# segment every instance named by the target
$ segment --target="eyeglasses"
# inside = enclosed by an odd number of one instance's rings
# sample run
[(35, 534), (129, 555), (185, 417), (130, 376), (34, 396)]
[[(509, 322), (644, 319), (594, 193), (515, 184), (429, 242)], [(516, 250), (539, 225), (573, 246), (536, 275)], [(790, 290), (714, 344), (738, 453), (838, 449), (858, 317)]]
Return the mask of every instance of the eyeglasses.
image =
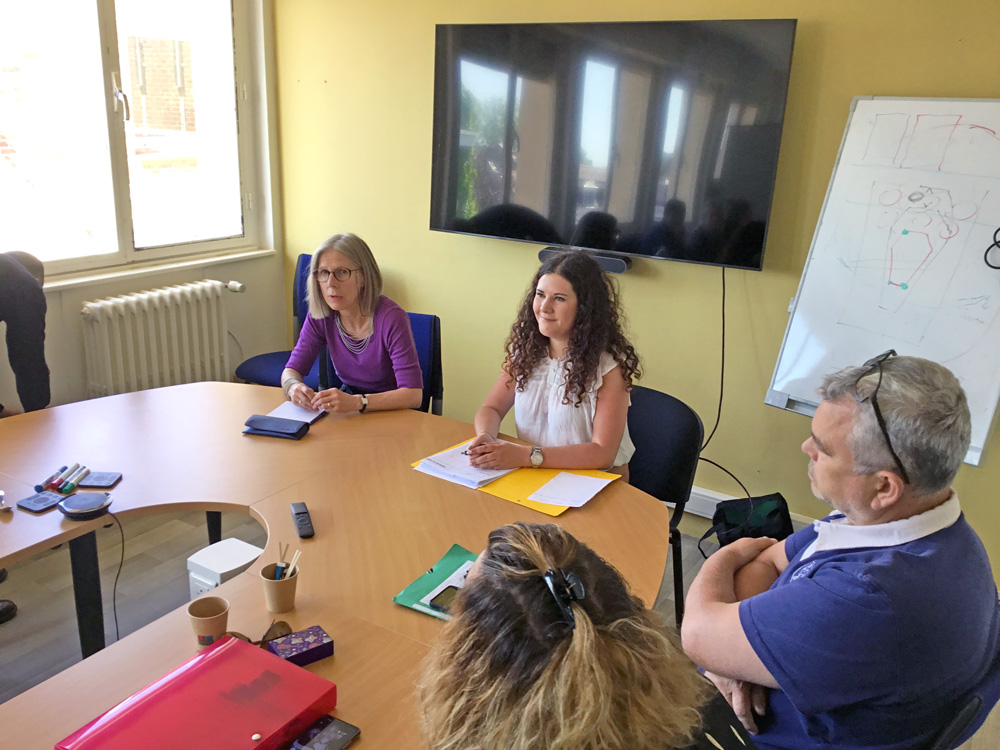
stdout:
[[(906, 484), (910, 483), (908, 475), (892, 444), (887, 428), (877, 401), (877, 396), (882, 380), (883, 371), (882, 364), (892, 356), (897, 356), (895, 350), (891, 349), (865, 362), (863, 366), (865, 370), (859, 378), (855, 385), (855, 393), (858, 404), (870, 399), (877, 422), (885, 439), (886, 444), (894, 460), (900, 475)], [(863, 396), (858, 392), (858, 387), (863, 379), (872, 373), (876, 368), (878, 372), (878, 381), (870, 394)]]
[(292, 629), (286, 621), (273, 621), (263, 636), (260, 640), (253, 640), (247, 636), (237, 632), (232, 631), (228, 631), (223, 634), (248, 642), (261, 648), (267, 649), (268, 642), (292, 633)]
[(326, 284), (330, 279), (331, 275), (338, 281), (343, 282), (349, 280), (353, 274), (361, 270), (359, 269), (352, 269), (344, 267), (339, 267), (332, 270), (326, 269), (320, 269), (313, 272), (313, 276), (321, 283)]

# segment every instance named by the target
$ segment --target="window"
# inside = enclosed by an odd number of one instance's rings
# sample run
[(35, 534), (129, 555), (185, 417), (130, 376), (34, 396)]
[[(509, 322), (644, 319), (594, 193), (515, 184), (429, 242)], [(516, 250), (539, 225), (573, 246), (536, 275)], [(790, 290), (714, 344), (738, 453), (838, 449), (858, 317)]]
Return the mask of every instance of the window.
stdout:
[(613, 140), (612, 128), (614, 123), (613, 110), (617, 73), (616, 67), (594, 60), (586, 60), (582, 98), (582, 114), (580, 124), (580, 154), (576, 214), (574, 219), (578, 222), (587, 213), (593, 210), (607, 211), (607, 190)]
[(548, 212), (548, 185), (550, 178), (554, 130), (555, 96), (553, 83), (516, 75), (461, 58), (460, 63), (461, 108), (460, 113), (460, 179), (454, 214), (460, 218), (469, 218), (492, 206), (514, 202), (544, 214)]
[(250, 41), (260, 20), (259, 3), (218, 0), (176, 0), (168, 5), (141, 0), (99, 0), (95, 3), (61, 3), (0, 0), (0, 189), (5, 219), (0, 225), (0, 246), (32, 252), (56, 272), (162, 259), (166, 257), (252, 248), (262, 244), (259, 224), (270, 193), (259, 181), (257, 143), (266, 142), (255, 118), (266, 108), (251, 101), (250, 92), (263, 90)]

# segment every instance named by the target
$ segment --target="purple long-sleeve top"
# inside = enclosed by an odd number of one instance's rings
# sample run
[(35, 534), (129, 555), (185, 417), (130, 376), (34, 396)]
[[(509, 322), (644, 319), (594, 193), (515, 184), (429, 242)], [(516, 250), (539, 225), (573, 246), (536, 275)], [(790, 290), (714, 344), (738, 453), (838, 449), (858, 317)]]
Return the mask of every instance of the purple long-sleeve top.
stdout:
[(345, 346), (337, 330), (335, 312), (320, 320), (307, 315), (296, 345), (285, 366), (303, 374), (308, 373), (322, 347), (327, 346), (336, 373), (340, 380), (364, 393), (379, 393), (402, 388), (423, 388), (422, 375), (412, 332), (407, 314), (397, 303), (382, 294), (379, 299), (373, 315), (373, 332), (367, 348), (357, 355)]

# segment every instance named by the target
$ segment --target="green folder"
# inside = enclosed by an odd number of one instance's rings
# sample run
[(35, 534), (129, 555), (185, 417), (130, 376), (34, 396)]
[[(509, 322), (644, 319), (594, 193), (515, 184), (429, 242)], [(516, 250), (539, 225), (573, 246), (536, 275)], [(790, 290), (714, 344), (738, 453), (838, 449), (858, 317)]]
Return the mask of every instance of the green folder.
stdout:
[(432, 608), (426, 603), (428, 599), (447, 586), (450, 578), (455, 577), (451, 584), (461, 588), (465, 575), (457, 573), (475, 561), (478, 555), (455, 543), (436, 564), (393, 598), (393, 602), (441, 619), (447, 620), (451, 619), (449, 614)]

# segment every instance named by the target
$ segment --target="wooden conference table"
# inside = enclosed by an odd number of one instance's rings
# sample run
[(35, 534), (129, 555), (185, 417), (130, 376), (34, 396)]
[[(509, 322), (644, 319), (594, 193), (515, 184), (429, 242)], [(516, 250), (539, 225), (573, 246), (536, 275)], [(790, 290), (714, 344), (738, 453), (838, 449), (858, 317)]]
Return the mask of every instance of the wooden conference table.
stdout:
[[(326, 416), (300, 441), (244, 436), (242, 424), (250, 414), (266, 414), (283, 400), (279, 389), (227, 383), (196, 383), (84, 401), (0, 421), (0, 484), (10, 504), (34, 491), (30, 487), (63, 463), (77, 461), (94, 469), (121, 471), (125, 477), (113, 491), (112, 511), (122, 518), (187, 510), (249, 512), (268, 530), (265, 553), (250, 569), (213, 591), (231, 601), (229, 628), (258, 638), (272, 621), (264, 606), (258, 570), (276, 559), (279, 541), (302, 550), (296, 608), (282, 617), (295, 629), (320, 624), (335, 638), (335, 655), (308, 668), (339, 685), (337, 715), (363, 729), (357, 747), (411, 748), (421, 747), (413, 688), (421, 661), (443, 622), (390, 602), (392, 597), (435, 562), (455, 542), (477, 552), (484, 547), (489, 530), (514, 521), (557, 522), (615, 565), (650, 606), (658, 591), (667, 556), (669, 512), (657, 500), (617, 480), (583, 508), (569, 510), (555, 520), (530, 509), (414, 471), (410, 463), (472, 436), (470, 424), (414, 411)], [(0, 706), (4, 747), (52, 748), (58, 740), (192, 656), (197, 650), (183, 606)], [(63, 542), (71, 542), (74, 567), (91, 565), (96, 552), (93, 532), (109, 520), (68, 521), (55, 509), (38, 516), (19, 510), (0, 515), (0, 568)], [(297, 539), (288, 503), (306, 501), (317, 533), (311, 540)], [(78, 606), (94, 606), (93, 580), (74, 580)]]

